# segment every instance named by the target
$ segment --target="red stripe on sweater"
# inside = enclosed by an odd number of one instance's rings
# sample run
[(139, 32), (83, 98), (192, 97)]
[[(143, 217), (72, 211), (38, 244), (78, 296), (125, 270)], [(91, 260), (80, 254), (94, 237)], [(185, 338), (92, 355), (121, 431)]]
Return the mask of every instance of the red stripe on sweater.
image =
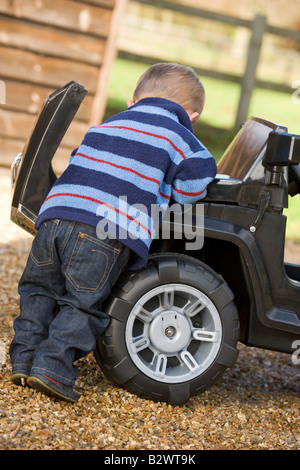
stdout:
[(168, 138), (167, 137), (141, 130), (124, 126), (111, 126), (101, 125), (100, 127), (113, 129), (114, 128), (119, 129), (123, 129), (127, 130), (144, 134), (153, 137), (161, 139), (168, 141), (177, 152), (181, 155), (184, 160), (186, 157), (182, 151), (181, 149), (180, 149)]
[(206, 188), (203, 188), (205, 189), (199, 192), (187, 192), (182, 190), (176, 189), (172, 184), (172, 187), (177, 193), (182, 194), (186, 196), (200, 196), (204, 192)]
[(143, 228), (150, 236), (151, 238), (151, 231), (145, 226), (126, 213), (117, 209), (113, 206), (109, 204), (91, 197), (69, 193), (59, 193), (52, 195), (48, 196), (45, 200), (45, 202), (52, 198), (62, 196), (75, 197), (92, 201), (93, 202), (103, 205), (126, 217), (130, 220), (137, 224), (139, 226)]
[(101, 163), (107, 164), (120, 169), (133, 173), (142, 178), (151, 181), (155, 183), (159, 186), (159, 192), (161, 196), (169, 200), (171, 196), (168, 196), (161, 192), (159, 180), (149, 177), (138, 172), (130, 168), (113, 163), (102, 159), (98, 159), (79, 152), (75, 154), (78, 155), (84, 158)]

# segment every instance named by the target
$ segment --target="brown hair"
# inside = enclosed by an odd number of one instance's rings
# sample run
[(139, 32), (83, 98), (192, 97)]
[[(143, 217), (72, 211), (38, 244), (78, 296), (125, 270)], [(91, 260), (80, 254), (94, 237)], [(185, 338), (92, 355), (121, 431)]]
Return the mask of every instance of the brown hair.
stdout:
[(150, 67), (140, 78), (135, 89), (133, 97), (134, 103), (146, 97), (158, 97), (167, 99), (175, 102), (183, 107), (187, 111), (192, 111), (201, 114), (204, 106), (205, 96), (205, 90), (197, 75), (192, 68), (178, 64), (172, 63), (159, 63)]

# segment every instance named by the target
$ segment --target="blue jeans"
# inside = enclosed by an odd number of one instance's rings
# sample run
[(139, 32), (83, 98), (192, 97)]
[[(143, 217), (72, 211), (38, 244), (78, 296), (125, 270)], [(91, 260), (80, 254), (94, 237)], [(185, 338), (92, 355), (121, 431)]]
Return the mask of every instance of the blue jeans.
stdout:
[(73, 386), (77, 376), (78, 369), (73, 362), (89, 353), (95, 348), (97, 338), (103, 334), (109, 323), (109, 316), (102, 311), (102, 304), (109, 295), (113, 284), (117, 281), (120, 274), (127, 266), (130, 250), (118, 241), (110, 238), (100, 239), (96, 236), (96, 228), (82, 224), (60, 220), (50, 220), (42, 224), (35, 237), (26, 267), (19, 283), (20, 305), (20, 314), (14, 322), (15, 336), (10, 347), (10, 355), (13, 373), (19, 369), (31, 374), (44, 374), (66, 385)]

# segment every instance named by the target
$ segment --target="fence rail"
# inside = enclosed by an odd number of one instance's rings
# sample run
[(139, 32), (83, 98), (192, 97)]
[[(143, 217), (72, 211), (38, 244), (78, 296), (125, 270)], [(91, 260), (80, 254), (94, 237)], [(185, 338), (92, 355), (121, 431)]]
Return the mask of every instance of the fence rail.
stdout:
[[(249, 20), (230, 15), (207, 10), (200, 8), (165, 0), (135, 0), (136, 3), (147, 5), (163, 9), (168, 9), (179, 13), (210, 20), (216, 21), (234, 26), (239, 26), (251, 29), (253, 24), (253, 20)], [(266, 30), (268, 33), (288, 38), (300, 43), (300, 31), (296, 31), (271, 25), (267, 25)]]
[[(245, 19), (230, 15), (206, 10), (200, 8), (165, 0), (133, 0), (132, 4), (147, 5), (162, 10), (167, 10), (189, 16), (213, 21), (232, 26), (247, 28), (251, 33), (248, 47), (246, 64), (243, 73), (239, 75), (232, 73), (228, 73), (193, 65), (194, 69), (199, 75), (240, 84), (240, 95), (239, 102), (236, 113), (234, 129), (237, 129), (247, 119), (251, 97), (254, 89), (257, 88), (285, 93), (291, 93), (291, 84), (279, 83), (258, 79), (256, 75), (261, 53), (262, 46), (265, 34), (270, 34), (293, 41), (300, 46), (300, 31), (296, 31), (274, 26), (268, 24), (265, 15), (257, 15), (251, 20)], [(133, 50), (129, 50), (121, 46), (118, 52), (118, 57), (125, 59), (148, 64), (152, 64), (157, 62), (162, 61), (163, 57), (155, 57), (138, 53)]]

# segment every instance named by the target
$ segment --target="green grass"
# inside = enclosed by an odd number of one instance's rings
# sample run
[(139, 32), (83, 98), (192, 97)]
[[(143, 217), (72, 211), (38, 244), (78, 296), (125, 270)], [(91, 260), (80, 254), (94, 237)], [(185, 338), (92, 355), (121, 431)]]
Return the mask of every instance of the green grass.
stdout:
[(300, 244), (300, 212), (299, 195), (292, 197), (289, 198), (289, 208), (284, 211), (287, 216), (287, 224), (286, 235), (287, 239), (292, 240)]
[[(206, 101), (205, 108), (200, 120), (195, 127), (195, 134), (207, 147), (218, 162), (234, 135), (232, 130), (235, 122), (235, 116), (240, 96), (240, 88), (238, 84), (202, 77), (202, 81), (206, 90)], [(291, 87), (291, 95), (267, 90), (256, 89), (253, 94), (249, 111), (249, 116), (258, 116), (277, 123), (286, 126), (289, 132), (300, 134), (300, 104), (292, 103), (292, 94), (293, 90)], [(126, 109), (126, 99), (132, 99), (132, 94), (138, 79), (149, 66), (117, 59), (114, 64), (109, 84), (106, 117)], [(289, 199), (289, 207), (285, 212), (287, 216), (287, 238), (300, 242), (300, 214), (299, 195)]]
[(121, 59), (116, 59), (113, 66), (108, 88), (108, 99), (107, 103), (108, 113), (112, 110), (123, 110), (127, 107), (126, 103), (127, 99), (132, 99), (132, 95), (137, 81), (141, 75), (148, 67), (147, 65), (126, 61)]

